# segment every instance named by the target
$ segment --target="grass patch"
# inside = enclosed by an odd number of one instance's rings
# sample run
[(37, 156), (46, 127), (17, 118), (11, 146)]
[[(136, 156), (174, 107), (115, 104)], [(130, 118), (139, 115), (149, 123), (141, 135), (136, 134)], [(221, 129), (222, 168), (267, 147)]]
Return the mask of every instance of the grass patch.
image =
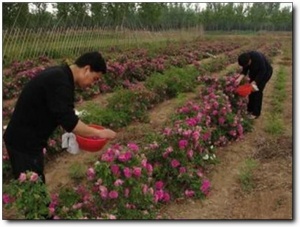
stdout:
[(267, 117), (267, 119), (265, 129), (266, 132), (272, 135), (281, 135), (284, 131), (283, 110), (284, 112), (284, 102), (287, 96), (286, 91), (285, 84), (286, 86), (286, 73), (285, 68), (281, 66), (277, 75), (274, 86), (273, 94), (271, 102), (271, 108), (270, 113)]
[(272, 135), (281, 135), (284, 131), (284, 123), (282, 117), (281, 119), (282, 115), (280, 114), (271, 114), (269, 115), (268, 115), (266, 124), (265, 129), (266, 132)]
[(84, 164), (79, 163), (75, 163), (71, 165), (69, 171), (70, 178), (75, 181), (83, 180), (85, 178), (86, 170), (86, 166), (82, 165)]
[(257, 169), (258, 163), (253, 159), (246, 159), (245, 163), (244, 164), (241, 168), (239, 172), (239, 180), (241, 184), (243, 190), (247, 192), (251, 191), (255, 186), (253, 176), (253, 172), (256, 167)]

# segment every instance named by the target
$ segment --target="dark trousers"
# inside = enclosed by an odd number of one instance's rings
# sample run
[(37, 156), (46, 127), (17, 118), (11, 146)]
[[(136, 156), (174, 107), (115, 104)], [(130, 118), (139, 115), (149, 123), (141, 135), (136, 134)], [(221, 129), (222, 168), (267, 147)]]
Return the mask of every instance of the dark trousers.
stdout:
[(249, 98), (247, 107), (247, 111), (252, 114), (258, 117), (261, 115), (262, 104), (263, 98), (263, 91), (267, 83), (270, 79), (272, 75), (272, 69), (270, 73), (270, 74), (266, 76), (266, 79), (261, 81), (259, 84), (257, 84), (259, 91), (253, 92), (249, 95)]
[(6, 143), (6, 148), (8, 153), (12, 168), (13, 174), (15, 179), (18, 179), (21, 173), (25, 173), (27, 171), (32, 171), (38, 174), (41, 179), (45, 184), (44, 167), (44, 155), (42, 151), (35, 154), (27, 153), (20, 151), (7, 144)]

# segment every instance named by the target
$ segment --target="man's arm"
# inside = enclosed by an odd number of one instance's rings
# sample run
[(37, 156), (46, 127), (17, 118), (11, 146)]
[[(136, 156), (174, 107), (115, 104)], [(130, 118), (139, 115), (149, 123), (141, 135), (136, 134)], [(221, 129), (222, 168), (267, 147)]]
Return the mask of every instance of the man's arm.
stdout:
[(90, 127), (84, 123), (80, 120), (78, 120), (78, 122), (72, 132), (81, 136), (86, 137), (98, 137), (108, 139), (113, 139), (116, 137), (116, 133), (112, 130), (108, 129), (104, 129), (100, 130)]

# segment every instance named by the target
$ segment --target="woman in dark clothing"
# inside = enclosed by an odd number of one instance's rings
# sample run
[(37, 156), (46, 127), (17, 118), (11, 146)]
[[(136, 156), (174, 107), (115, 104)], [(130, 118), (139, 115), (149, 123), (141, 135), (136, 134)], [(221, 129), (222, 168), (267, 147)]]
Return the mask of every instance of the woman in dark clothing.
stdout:
[(253, 92), (249, 95), (249, 99), (247, 109), (251, 119), (257, 119), (261, 114), (263, 95), (263, 91), (267, 83), (270, 79), (272, 75), (273, 71), (272, 67), (266, 57), (261, 53), (257, 51), (250, 51), (239, 55), (238, 60), (239, 65), (243, 67), (241, 74), (237, 80), (237, 84), (240, 84), (241, 80), (243, 79), (245, 75), (249, 75), (250, 81), (253, 88)]
[(66, 131), (86, 137), (96, 137), (112, 139), (116, 136), (115, 132), (109, 129), (99, 130), (92, 128), (80, 121), (74, 111), (74, 96), (75, 84), (82, 88), (90, 86), (98, 80), (106, 71), (106, 64), (100, 53), (96, 52), (89, 52), (81, 56), (70, 66), (66, 65), (47, 68), (27, 83), (19, 97), (14, 111), (7, 128), (3, 136), (8, 153), (12, 166), (13, 173), (15, 178), (19, 177), (20, 173), (28, 171), (32, 171), (37, 173), (45, 184), (43, 148), (47, 146), (47, 141), (52, 133), (58, 126), (62, 126)]

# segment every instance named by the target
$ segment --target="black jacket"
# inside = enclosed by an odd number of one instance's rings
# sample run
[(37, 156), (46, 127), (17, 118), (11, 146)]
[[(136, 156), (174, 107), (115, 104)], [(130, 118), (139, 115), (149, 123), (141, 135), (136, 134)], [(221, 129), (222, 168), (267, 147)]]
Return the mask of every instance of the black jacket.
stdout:
[(30, 153), (41, 152), (43, 148), (47, 146), (47, 141), (58, 125), (61, 125), (66, 131), (71, 132), (79, 121), (74, 111), (74, 89), (75, 91), (73, 76), (68, 65), (61, 66), (51, 67), (39, 73), (39, 74), (26, 84), (16, 104), (13, 114), (3, 137), (5, 142), (6, 143), (20, 151)]
[(241, 74), (246, 75), (249, 73), (250, 81), (255, 81), (257, 85), (261, 84), (262, 82), (267, 81), (269, 80), (272, 74), (272, 68), (269, 62), (263, 54), (259, 52), (255, 51), (251, 51), (250, 53), (249, 51), (251, 62), (252, 63), (248, 66), (243, 67)]

